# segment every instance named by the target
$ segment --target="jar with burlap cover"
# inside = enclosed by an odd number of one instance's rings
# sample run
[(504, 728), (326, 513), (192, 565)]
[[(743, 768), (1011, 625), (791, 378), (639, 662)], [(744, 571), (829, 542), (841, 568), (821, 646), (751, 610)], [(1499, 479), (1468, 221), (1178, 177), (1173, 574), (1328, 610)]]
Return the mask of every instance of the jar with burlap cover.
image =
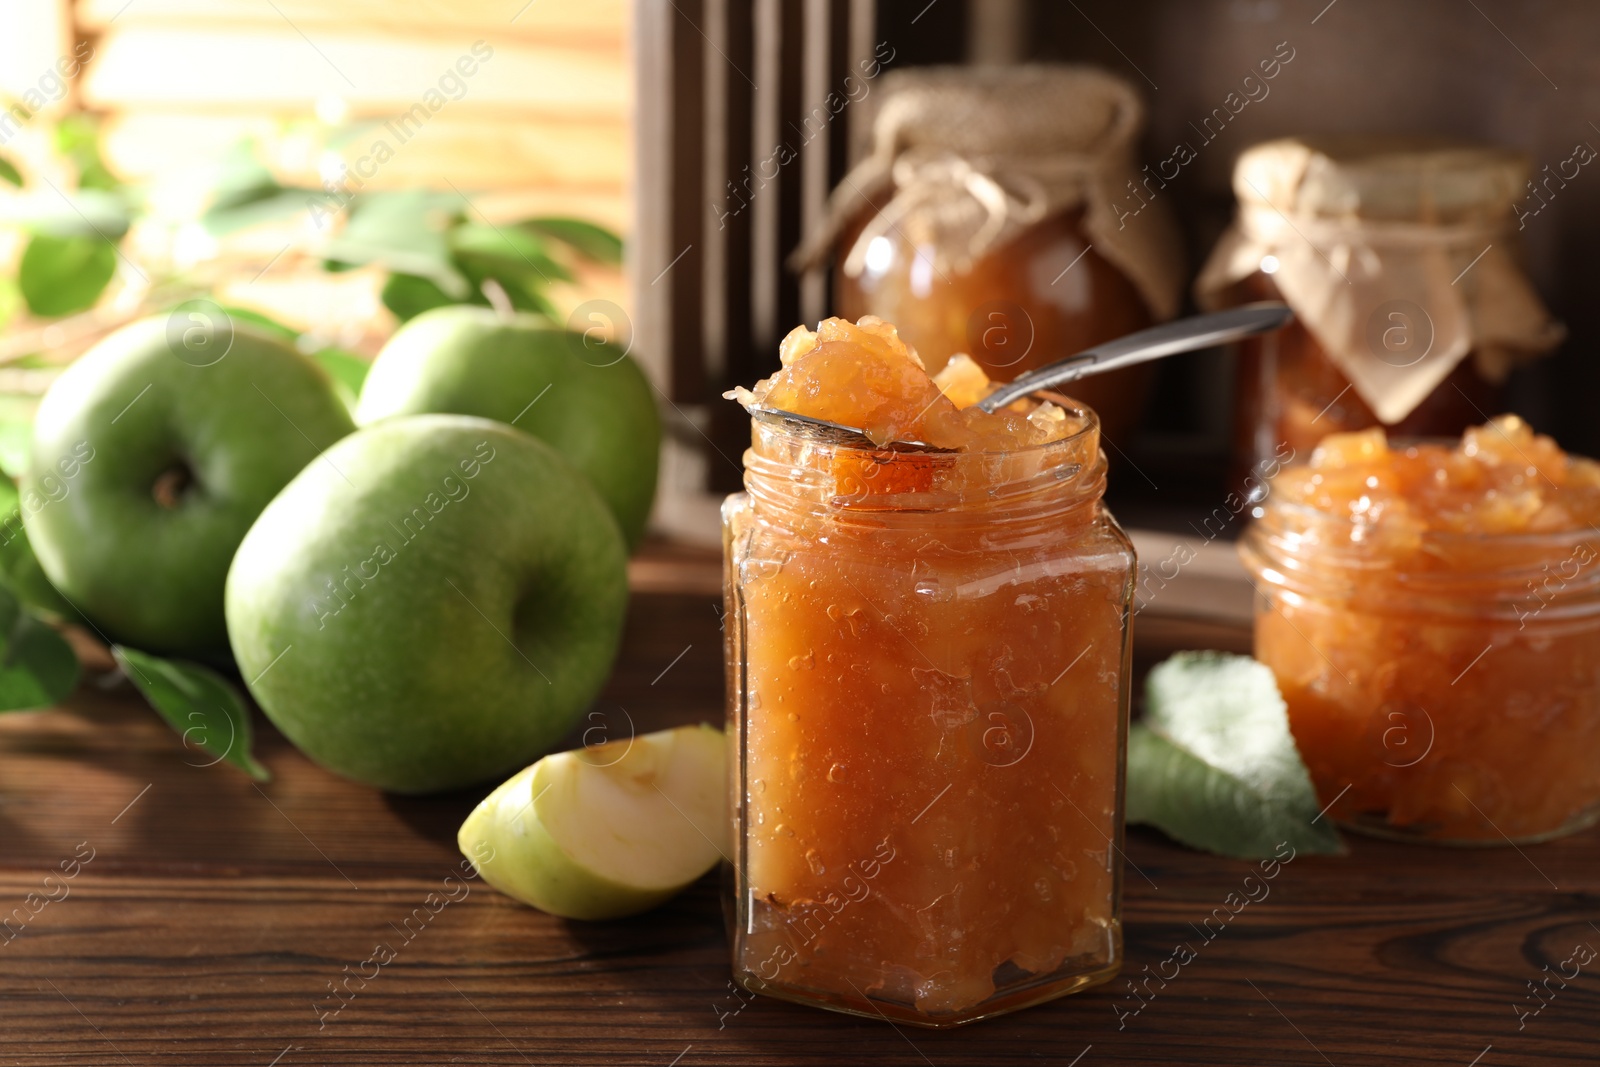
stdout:
[[(1528, 162), (1517, 153), (1487, 146), (1423, 138), (1284, 138), (1255, 146), (1241, 155), (1232, 176), (1239, 212), (1195, 282), (1200, 305), (1212, 309), (1235, 302), (1238, 283), (1265, 273), (1319, 348), (1378, 422), (1390, 427), (1408, 418), (1470, 357), (1470, 369), (1489, 383), (1503, 383), (1513, 367), (1553, 349), (1564, 335), (1533, 288), (1521, 265), (1513, 207), (1529, 180)], [(1321, 429), (1356, 429), (1331, 417)], [(1330, 396), (1302, 398), (1308, 406), (1337, 401)], [(1461, 427), (1437, 426), (1426, 432), (1453, 433)], [(1467, 421), (1482, 421), (1482, 417), (1468, 409)]]
[[(800, 269), (819, 265), (835, 252), (834, 312), (853, 318), (869, 313), (893, 322), (934, 373), (958, 352), (972, 356), (990, 378), (999, 381), (1174, 315), (1184, 279), (1175, 226), (1159, 198), (1134, 214), (1118, 203), (1141, 203), (1131, 188), (1141, 180), (1133, 152), (1145, 112), (1135, 88), (1109, 73), (1089, 67), (1026, 65), (1011, 68), (927, 67), (889, 73), (878, 94), (871, 152), (840, 181), (824, 216), (791, 261)], [(1113, 441), (1133, 428), (1149, 383), (1150, 368), (1137, 368), (1075, 383), (1075, 398), (1099, 411), (1105, 436)]]
[(794, 258), (800, 267), (820, 262), (850, 220), (867, 209), (876, 214), (841, 258), (844, 274), (859, 275), (872, 239), (897, 227), (917, 226), (922, 232), (911, 235), (933, 248), (935, 268), (960, 273), (1029, 226), (1064, 209), (1085, 208), (1083, 225), (1095, 249), (1131, 279), (1156, 318), (1170, 318), (1177, 310), (1183, 276), (1175, 229), (1161, 205), (1146, 219), (1119, 220), (1117, 206), (1139, 174), (1133, 144), (1144, 123), (1144, 107), (1135, 90), (1121, 79), (1093, 67), (1028, 65), (1011, 68), (927, 67), (886, 74), (871, 153), (847, 174), (833, 193), (824, 223), (810, 234)]

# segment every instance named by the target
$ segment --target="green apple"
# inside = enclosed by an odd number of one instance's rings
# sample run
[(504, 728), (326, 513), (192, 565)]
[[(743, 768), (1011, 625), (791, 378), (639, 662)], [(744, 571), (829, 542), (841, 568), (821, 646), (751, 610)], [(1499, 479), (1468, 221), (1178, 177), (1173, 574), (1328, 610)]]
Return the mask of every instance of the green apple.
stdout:
[(510, 424), (547, 442), (584, 473), (613, 512), (631, 549), (643, 535), (655, 493), (661, 430), (650, 382), (623, 350), (574, 332), (549, 328), (535, 317), (464, 305), (439, 308), (421, 314), (403, 325), (382, 349), (362, 387), (356, 417), (362, 426), (396, 415), (436, 412), (476, 415)]
[(615, 522), (586, 480), (549, 445), (497, 422), (464, 416), (420, 415), (385, 421), (346, 437), (291, 482), (268, 506), (242, 542), (227, 579), (227, 626), (236, 660), (253, 696), (276, 726), (310, 758), (351, 779), (396, 792), (419, 793), (456, 788), (505, 773), (546, 751), (571, 729), (606, 679), (620, 638), (627, 597), (625, 550)]
[(592, 920), (623, 917), (655, 907), (697, 880), (719, 862), (728, 837), (726, 765), (726, 740), (721, 732), (704, 725), (674, 729), (548, 756), (499, 785), (463, 822), (457, 844), (487, 882), (509, 896), (561, 917)]
[[(220, 320), (221, 309), (211, 305), (212, 317), (161, 316), (130, 325), (108, 336), (66, 369), (45, 394), (36, 414), (29, 467), (21, 485), (21, 510), (28, 540), (48, 581), (110, 638), (153, 651), (183, 653), (208, 658), (227, 654), (222, 589), (233, 553), (262, 508), (306, 465), (355, 427), (325, 371), (277, 338)], [(191, 335), (195, 329), (208, 330), (198, 342)]]

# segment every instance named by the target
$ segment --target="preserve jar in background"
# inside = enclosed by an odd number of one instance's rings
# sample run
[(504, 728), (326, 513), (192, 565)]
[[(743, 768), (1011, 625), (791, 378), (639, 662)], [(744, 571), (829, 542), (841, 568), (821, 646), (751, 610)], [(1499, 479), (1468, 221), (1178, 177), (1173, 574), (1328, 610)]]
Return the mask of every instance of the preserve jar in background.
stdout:
[(921, 1026), (951, 1026), (1030, 1005), (1108, 980), (1120, 966), (1122, 783), (1128, 703), (1129, 613), (1134, 557), (1130, 543), (1103, 506), (1105, 463), (1093, 414), (1084, 410), (1081, 429), (1062, 440), (1008, 452), (918, 452), (841, 447), (757, 421), (746, 457), (745, 491), (724, 504), (730, 740), (735, 747), (733, 975), (749, 990), (813, 1005)]
[(1285, 138), (1254, 146), (1240, 156), (1232, 176), (1239, 212), (1195, 282), (1197, 300), (1209, 310), (1265, 299), (1282, 299), (1294, 309), (1297, 320), (1283, 331), (1241, 343), (1239, 353), (1234, 446), (1239, 467), (1255, 466), (1290, 449), (1304, 458), (1325, 434), (1381, 426), (1400, 436), (1456, 435), (1502, 409), (1503, 385), (1512, 368), (1553, 348), (1563, 337), (1522, 270), (1513, 207), (1528, 182), (1528, 162), (1517, 153), (1484, 146), (1419, 138)]
[(1291, 728), (1322, 800), (1333, 817), (1353, 828), (1395, 837), (1472, 845), (1536, 841), (1581, 829), (1600, 816), (1600, 531), (1600, 463), (1566, 457), (1512, 416), (1468, 431), (1462, 444), (1385, 445), (1378, 429), (1330, 438), (1310, 463), (1287, 468), (1276, 477), (1241, 542), (1241, 554), (1260, 594), (1255, 621), (1255, 656), (1274, 670), (1288, 707)]
[[(826, 222), (798, 253), (801, 264), (818, 264), (834, 252), (834, 312), (852, 320), (868, 313), (893, 322), (935, 373), (958, 351), (971, 355), (992, 380), (1007, 381), (1030, 369), (1169, 318), (1177, 312), (1184, 275), (1177, 235), (1157, 178), (1140, 173), (1133, 151), (1145, 117), (1139, 95), (1126, 81), (1093, 67), (1039, 65), (1010, 68), (926, 67), (886, 74), (871, 154), (847, 175), (834, 194)], [(1133, 430), (1154, 369), (1141, 366), (1074, 382), (1073, 396), (1098, 411), (1106, 438), (1115, 443)]]

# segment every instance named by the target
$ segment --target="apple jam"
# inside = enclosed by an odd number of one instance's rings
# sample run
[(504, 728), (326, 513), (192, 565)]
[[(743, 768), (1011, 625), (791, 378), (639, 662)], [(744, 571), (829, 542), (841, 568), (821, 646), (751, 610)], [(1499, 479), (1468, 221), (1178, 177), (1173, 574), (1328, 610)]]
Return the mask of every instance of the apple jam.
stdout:
[(1071, 403), (1023, 402), (991, 415), (971, 406), (989, 387), (976, 365), (959, 359), (935, 382), (887, 324), (868, 319), (795, 331), (783, 343), (784, 370), (740, 398), (866, 429), (876, 441), (916, 439), (951, 451), (839, 447), (757, 420), (746, 457), (745, 491), (724, 504), (730, 731), (738, 772), (732, 777), (736, 881), (733, 972), (749, 990), (848, 1012), (928, 1026), (950, 1026), (1046, 1000), (1108, 979), (1118, 968), (1122, 778), (1127, 709), (1128, 623), (1134, 559), (1130, 544), (1102, 504), (1105, 468), (1094, 413)]
[(1293, 732), (1323, 801), (1333, 816), (1360, 830), (1448, 842), (1495, 843), (1544, 839), (1591, 823), (1600, 811), (1600, 501), (1600, 463), (1566, 453), (1512, 415), (1466, 431), (1459, 443), (1389, 444), (1381, 428), (1326, 437), (1308, 461), (1280, 472), (1241, 546), (1260, 593), (1256, 620), (1255, 655), (1274, 670), (1287, 703)]

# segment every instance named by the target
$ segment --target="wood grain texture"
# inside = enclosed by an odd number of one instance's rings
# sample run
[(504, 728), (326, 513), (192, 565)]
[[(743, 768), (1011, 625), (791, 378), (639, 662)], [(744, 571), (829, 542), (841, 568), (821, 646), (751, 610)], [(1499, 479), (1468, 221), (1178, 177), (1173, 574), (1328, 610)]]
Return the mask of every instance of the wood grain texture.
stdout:
[[(758, 998), (745, 1005), (731, 995), (716, 873), (655, 913), (616, 923), (568, 923), (517, 905), (459, 874), (453, 831), (484, 790), (420, 799), (385, 797), (312, 767), (264, 724), (258, 748), (276, 777), (260, 789), (226, 766), (207, 768), (125, 690), (102, 692), (89, 685), (60, 710), (0, 717), (0, 922), (21, 907), (28, 921), (10, 941), (0, 932), (0, 1063), (23, 1065), (445, 1064), (694, 1065), (1305, 1064), (1541, 1064), (1594, 1063), (1600, 962), (1566, 983), (1519, 1032), (1515, 1007), (1535, 1007), (1526, 987), (1583, 943), (1600, 948), (1600, 831), (1526, 849), (1432, 850), (1354, 838), (1347, 858), (1300, 857), (1283, 867), (1264, 898), (1204, 927), (1255, 866), (1196, 854), (1140, 829), (1128, 834), (1125, 977), (1094, 991), (954, 1032), (913, 1031)], [(596, 708), (607, 728), (647, 730), (721, 716), (720, 605), (705, 591), (636, 595), (619, 670)], [(1196, 954), (1172, 979), (1129, 992), (1129, 982), (1163, 970), (1179, 943)], [(329, 984), (360, 972), (337, 1015)], [(366, 963), (382, 943), (396, 956), (382, 967)], [(93, 850), (70, 879), (61, 866)]]

